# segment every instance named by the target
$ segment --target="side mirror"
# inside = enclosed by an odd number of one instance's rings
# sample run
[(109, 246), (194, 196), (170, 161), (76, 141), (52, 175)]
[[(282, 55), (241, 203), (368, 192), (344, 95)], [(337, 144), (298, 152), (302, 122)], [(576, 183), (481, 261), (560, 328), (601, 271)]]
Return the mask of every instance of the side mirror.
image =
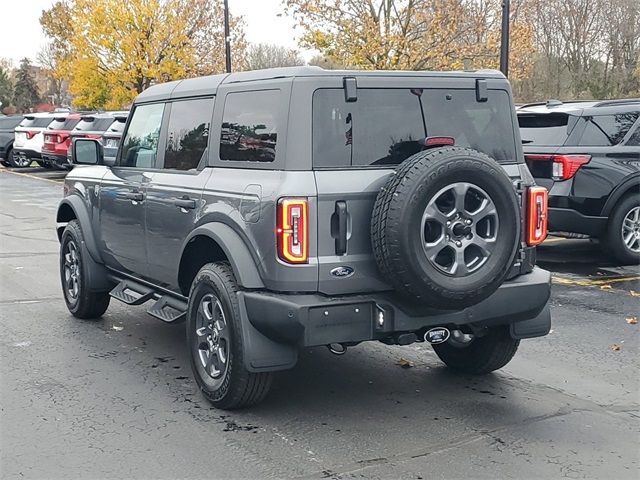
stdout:
[(73, 139), (71, 150), (71, 158), (73, 164), (84, 165), (104, 165), (104, 154), (102, 145), (97, 139), (79, 138)]

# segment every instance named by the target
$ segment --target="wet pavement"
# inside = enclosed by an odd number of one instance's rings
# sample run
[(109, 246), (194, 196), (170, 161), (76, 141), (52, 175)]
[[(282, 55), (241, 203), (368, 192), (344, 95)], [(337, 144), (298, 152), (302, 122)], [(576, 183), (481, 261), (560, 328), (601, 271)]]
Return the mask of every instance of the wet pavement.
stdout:
[[(278, 374), (272, 392), (263, 404), (248, 410), (226, 412), (213, 409), (199, 393), (191, 376), (185, 344), (184, 325), (163, 324), (145, 314), (143, 307), (130, 307), (114, 302), (100, 321), (80, 321), (69, 315), (62, 300), (58, 277), (58, 248), (54, 218), (64, 173), (27, 169), (16, 174), (0, 171), (0, 387), (0, 477), (5, 478), (425, 478), (638, 478), (640, 433), (640, 325), (626, 322), (640, 312), (640, 284), (638, 268), (611, 265), (592, 241), (552, 238), (539, 249), (539, 264), (555, 272), (552, 300), (553, 330), (547, 337), (523, 341), (514, 360), (502, 370), (485, 377), (455, 375), (443, 367), (429, 346), (390, 347), (377, 343), (361, 344), (339, 358), (322, 347), (304, 352), (296, 369)], [(413, 362), (413, 368), (400, 368), (400, 358)]]

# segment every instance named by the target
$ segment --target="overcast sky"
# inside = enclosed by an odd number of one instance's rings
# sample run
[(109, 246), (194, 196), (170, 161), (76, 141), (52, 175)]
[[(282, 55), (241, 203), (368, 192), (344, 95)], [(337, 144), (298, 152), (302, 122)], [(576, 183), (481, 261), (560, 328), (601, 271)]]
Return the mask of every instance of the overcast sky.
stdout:
[[(2, 22), (0, 41), (0, 57), (12, 59), (16, 67), (22, 57), (29, 57), (35, 64), (38, 51), (47, 41), (42, 31), (39, 20), (42, 10), (47, 9), (53, 4), (55, 0), (0, 0), (0, 15)], [(292, 48), (298, 48), (296, 32), (293, 27), (293, 20), (284, 16), (278, 17), (277, 14), (282, 12), (281, 0), (229, 0), (229, 7), (232, 14), (244, 16), (246, 24), (246, 37), (249, 42), (258, 43), (272, 43)], [(302, 51), (302, 56), (308, 61), (313, 55), (313, 51)]]

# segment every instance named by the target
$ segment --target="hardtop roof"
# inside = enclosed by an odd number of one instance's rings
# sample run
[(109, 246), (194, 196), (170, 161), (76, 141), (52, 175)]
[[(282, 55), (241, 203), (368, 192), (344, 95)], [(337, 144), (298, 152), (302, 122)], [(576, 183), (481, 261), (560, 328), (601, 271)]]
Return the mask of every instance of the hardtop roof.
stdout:
[(298, 66), (238, 72), (200, 77), (174, 81), (151, 86), (137, 96), (134, 103), (139, 103), (195, 96), (214, 95), (221, 84), (227, 84), (266, 80), (291, 78), (300, 77), (343, 76), (358, 77), (420, 77), (506, 79), (501, 72), (494, 70), (450, 71), (436, 72), (432, 71), (372, 70), (328, 70), (315, 66)]

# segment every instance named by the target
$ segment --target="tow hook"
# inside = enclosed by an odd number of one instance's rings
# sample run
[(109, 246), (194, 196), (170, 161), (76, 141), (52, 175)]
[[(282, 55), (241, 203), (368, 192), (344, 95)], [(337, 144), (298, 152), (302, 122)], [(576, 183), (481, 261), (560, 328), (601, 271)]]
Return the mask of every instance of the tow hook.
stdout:
[(331, 353), (335, 354), (336, 355), (344, 355), (347, 351), (347, 347), (345, 344), (339, 343), (332, 343), (327, 345), (327, 347)]

